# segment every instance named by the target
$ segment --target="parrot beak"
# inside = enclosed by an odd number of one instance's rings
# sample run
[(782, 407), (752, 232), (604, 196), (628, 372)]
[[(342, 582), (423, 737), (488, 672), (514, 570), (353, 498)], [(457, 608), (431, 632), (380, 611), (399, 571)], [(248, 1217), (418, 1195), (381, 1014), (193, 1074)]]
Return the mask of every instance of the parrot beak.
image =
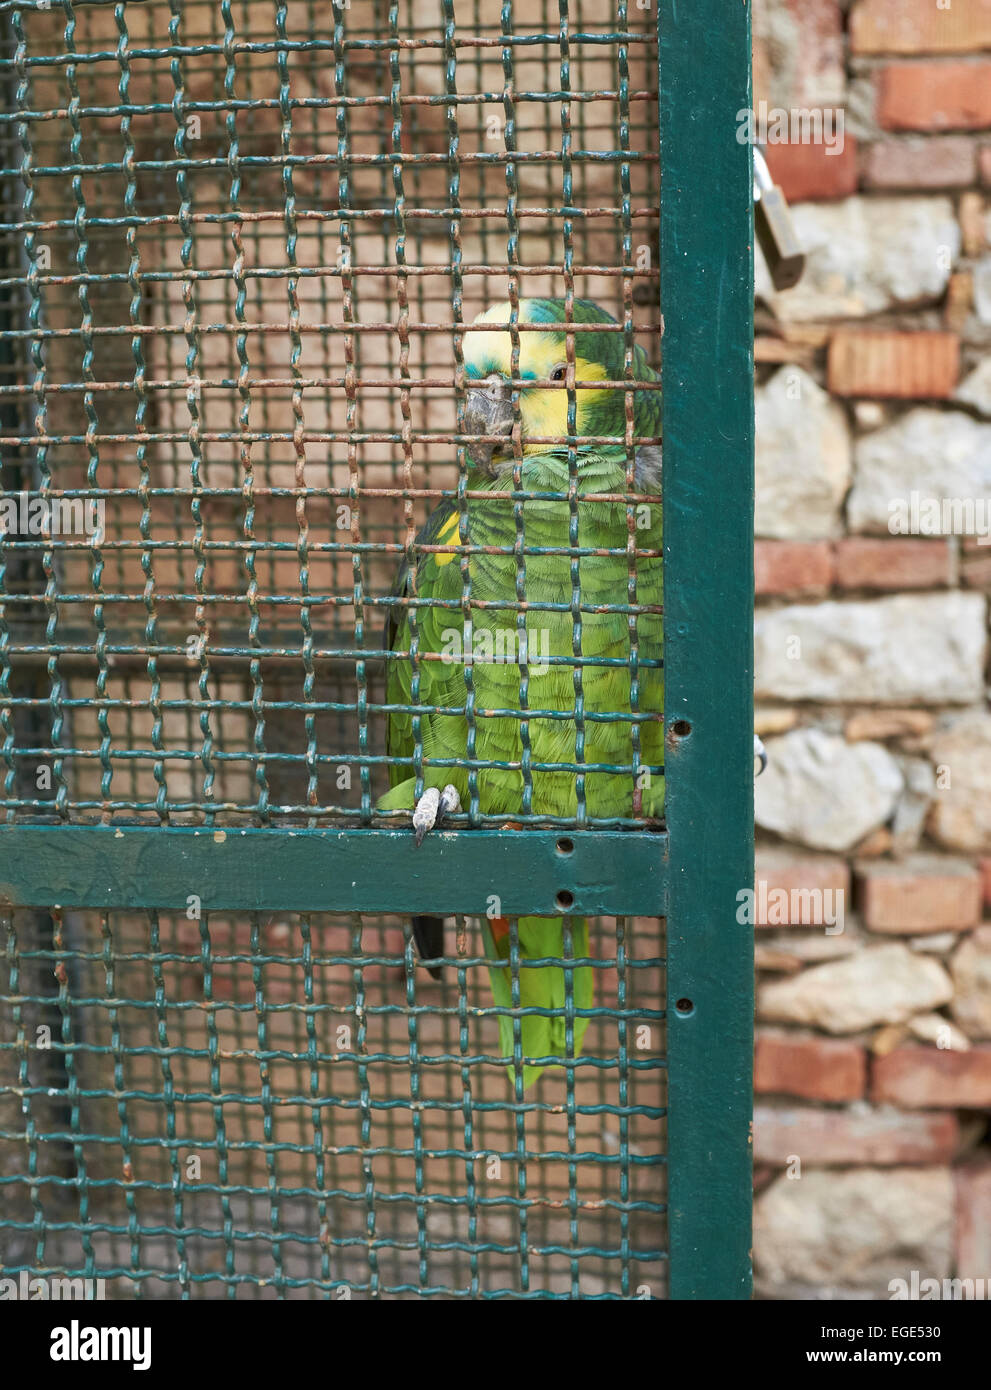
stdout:
[[(509, 437), (514, 423), (510, 387), (502, 378), (492, 376), (483, 384), (466, 390), (464, 413), (464, 431), (466, 435)], [(499, 446), (491, 439), (480, 439), (465, 446), (466, 454), (474, 468), (494, 476), (497, 470), (493, 467), (493, 456)]]

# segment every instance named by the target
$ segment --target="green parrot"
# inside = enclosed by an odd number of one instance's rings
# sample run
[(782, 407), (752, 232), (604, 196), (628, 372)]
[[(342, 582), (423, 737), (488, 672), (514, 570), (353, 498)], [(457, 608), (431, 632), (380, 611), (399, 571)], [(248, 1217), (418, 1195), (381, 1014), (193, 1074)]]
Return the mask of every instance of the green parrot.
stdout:
[[(474, 321), (493, 329), (465, 334), (465, 434), (482, 437), (466, 446), (467, 500), (447, 499), (431, 514), (398, 576), (385, 647), (401, 655), (388, 661), (387, 703), (437, 707), (421, 717), (423, 791), (415, 798), (413, 718), (405, 712), (389, 713), (387, 752), (405, 764), (390, 764), (391, 789), (378, 802), (379, 809), (411, 811), (417, 844), (443, 816), (460, 812), (468, 797), (465, 653), (469, 655), (475, 714), (475, 758), (499, 764), (477, 772), (480, 813), (574, 819), (579, 809), (576, 772), (541, 769), (540, 764), (584, 763), (626, 766), (625, 773), (591, 771), (584, 776), (586, 814), (598, 818), (660, 817), (663, 807), (663, 776), (642, 770), (663, 765), (663, 725), (661, 508), (659, 502), (630, 503), (635, 520), (631, 534), (627, 502), (582, 500), (589, 493), (660, 495), (660, 445), (636, 445), (632, 490), (627, 475), (625, 391), (594, 386), (595, 381), (624, 381), (624, 333), (582, 331), (582, 325), (617, 322), (592, 301), (573, 301), (570, 330), (564, 300), (532, 299), (520, 302), (518, 323), (561, 325), (558, 329), (519, 333), (519, 379), (555, 383), (559, 389), (520, 389), (518, 406), (521, 444), (520, 485), (527, 493), (566, 495), (522, 502), (525, 572), (518, 574), (518, 520), (512, 499), (485, 495), (513, 490), (510, 305), (494, 305)], [(518, 1006), (546, 1011), (519, 1016), (525, 1087), (556, 1059), (578, 1056), (589, 1019), (573, 1017), (572, 1048), (566, 1039), (567, 969), (573, 1010), (593, 1007), (593, 970), (590, 966), (524, 965), (533, 958), (589, 958), (588, 921), (562, 918), (521, 917), (516, 926), (499, 916), (482, 922), (493, 997), (503, 1010), (514, 1007), (510, 950), (518, 948)], [(580, 645), (575, 646), (572, 508), (567, 444), (545, 442), (568, 435), (568, 331), (573, 332), (574, 381), (594, 384), (573, 389), (575, 434), (610, 438), (576, 446), (577, 546), (598, 551), (577, 560), (581, 596)], [(633, 393), (633, 432), (636, 439), (661, 435), (661, 396), (658, 388)], [(412, 930), (421, 957), (432, 963), (443, 954), (443, 920), (415, 916)], [(470, 554), (470, 626), (463, 622), (461, 544), (488, 549)], [(641, 715), (638, 775), (632, 769), (631, 680)], [(639, 381), (659, 382), (641, 347), (633, 349), (633, 375)], [(513, 1057), (514, 1017), (498, 1015), (502, 1056)], [(523, 772), (525, 728), (529, 729), (532, 797), (527, 807)], [(520, 718), (522, 677), (527, 709), (571, 716)], [(631, 664), (633, 616), (622, 609), (635, 603), (638, 662)], [(415, 636), (419, 688), (414, 699), (414, 667), (408, 654)], [(633, 588), (630, 534), (637, 548), (657, 557), (637, 556)], [(570, 664), (575, 654), (615, 664)], [(575, 729), (577, 699), (584, 708), (583, 728)], [(525, 639), (518, 633), (518, 611), (525, 611)], [(456, 765), (436, 766), (434, 759), (456, 760)]]

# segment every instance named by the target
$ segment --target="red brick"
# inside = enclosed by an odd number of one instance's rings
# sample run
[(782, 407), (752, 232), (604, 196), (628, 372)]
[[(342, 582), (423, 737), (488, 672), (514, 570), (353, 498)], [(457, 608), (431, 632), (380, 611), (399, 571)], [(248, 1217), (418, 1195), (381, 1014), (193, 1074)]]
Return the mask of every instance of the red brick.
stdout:
[(853, 136), (844, 135), (842, 149), (837, 145), (831, 150), (824, 144), (790, 144), (769, 145), (766, 150), (767, 162), (774, 181), (791, 202), (847, 197), (857, 191), (858, 179), (857, 142)]
[(864, 1095), (866, 1084), (866, 1054), (864, 1048), (848, 1040), (828, 1039), (812, 1034), (762, 1030), (757, 1033), (755, 1052), (755, 1090), (760, 1093), (786, 1095), (827, 1102), (840, 1102), (858, 1099)]
[[(758, 849), (756, 857), (756, 883), (758, 891), (758, 905), (763, 895), (767, 911), (758, 916), (757, 925), (774, 927), (812, 925), (822, 925), (798, 920), (784, 922), (774, 918), (770, 923), (760, 917), (774, 916), (771, 910), (775, 903), (775, 895), (786, 894), (789, 902), (793, 893), (813, 891), (822, 894), (829, 892), (834, 895), (843, 894), (845, 898), (850, 888), (850, 868), (846, 861), (838, 857), (825, 855), (794, 853), (777, 849)], [(760, 883), (765, 885), (762, 893)]]
[(978, 868), (982, 878), (983, 898), (985, 905), (991, 908), (991, 858), (983, 858), (978, 861)]
[(825, 593), (831, 585), (833, 574), (832, 552), (828, 542), (799, 542), (768, 540), (756, 540), (754, 553), (755, 571), (755, 593), (760, 596)]
[(828, 358), (828, 385), (833, 394), (855, 397), (926, 398), (949, 398), (955, 390), (959, 374), (959, 340), (955, 334), (935, 331), (865, 331), (838, 329), (831, 335)]
[(901, 538), (888, 540), (868, 537), (849, 537), (835, 543), (836, 583), (840, 589), (849, 590), (863, 589), (882, 591), (944, 587), (952, 582), (953, 555), (948, 541), (944, 539)]
[(851, 52), (859, 54), (899, 53), (970, 52), (991, 47), (991, 0), (952, 0), (951, 4), (941, 7), (933, 0), (858, 0), (852, 11), (850, 22)]
[(991, 1163), (974, 1162), (955, 1168), (954, 1173), (956, 1196), (956, 1273), (959, 1278), (988, 1279), (991, 1275)]
[(991, 1106), (991, 1046), (984, 1045), (962, 1052), (923, 1046), (896, 1049), (887, 1055), (873, 1059), (871, 1095), (875, 1102), (887, 1102), (912, 1108), (983, 1108)]
[(957, 135), (902, 141), (889, 141), (873, 144), (866, 153), (863, 166), (863, 181), (866, 188), (881, 190), (931, 190), (968, 187), (976, 180), (977, 146), (972, 138)]
[(811, 1107), (777, 1108), (756, 1106), (754, 1120), (754, 1160), (784, 1166), (794, 1155), (812, 1167), (854, 1164), (941, 1164), (951, 1162), (959, 1143), (959, 1122), (953, 1113), (910, 1114), (889, 1110), (825, 1110)]
[(877, 119), (884, 128), (894, 130), (928, 131), (982, 129), (991, 127), (991, 62), (944, 62), (924, 64), (893, 63), (883, 67), (876, 76), (877, 100)]
[(977, 923), (981, 909), (981, 883), (977, 870), (967, 862), (931, 855), (915, 855), (900, 861), (877, 861), (855, 865), (858, 904), (868, 929), (879, 932), (918, 933), (968, 929)]

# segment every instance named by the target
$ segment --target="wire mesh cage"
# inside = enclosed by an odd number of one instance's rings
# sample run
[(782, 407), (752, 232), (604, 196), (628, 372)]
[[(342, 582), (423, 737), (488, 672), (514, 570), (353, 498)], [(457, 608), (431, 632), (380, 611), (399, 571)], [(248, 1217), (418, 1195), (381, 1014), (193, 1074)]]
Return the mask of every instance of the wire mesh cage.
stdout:
[[(628, 1016), (653, 1017), (658, 991), (657, 940), (652, 924), (606, 921), (600, 930), (616, 941), (621, 960), (597, 971), (600, 1011), (585, 1053), (598, 1065), (592, 1081), (579, 1073), (568, 1097), (549, 1095), (514, 1112), (486, 1020), (478, 1018), (477, 946), (448, 988), (401, 986), (402, 934), (394, 920), (372, 915), (260, 918), (121, 913), (56, 924), (56, 943), (79, 939), (63, 995), (49, 1012), (55, 1044), (64, 1043), (66, 1076), (54, 1097), (33, 1089), (23, 1182), (6, 1185), (4, 1266), (104, 1278), (108, 1297), (291, 1295), (320, 1292), (361, 1296), (626, 1295), (662, 1286), (663, 1219), (658, 1195), (658, 1073), (644, 1069)], [(52, 963), (14, 931), (13, 987), (26, 997), (14, 1021), (34, 1031), (40, 1013), (24, 973)], [(6, 1149), (16, 1107), (8, 1106)]]
[[(59, 726), (53, 770), (57, 814), (129, 812), (165, 819), (348, 815), (370, 824), (384, 780), (386, 711), (382, 635), (398, 565), (437, 502), (457, 492), (455, 380), (464, 379), (465, 325), (491, 304), (565, 295), (597, 301), (620, 318), (624, 348), (658, 355), (656, 41), (647, 11), (605, 19), (547, 5), (545, 42), (524, 43), (499, 5), (435, 5), (194, 3), (99, 5), (14, 12), (15, 48), (8, 64), (11, 216), (34, 225), (11, 250), (33, 268), (19, 279), (21, 375), (6, 396), (22, 416), (37, 485), (104, 512), (105, 529), (29, 549), (51, 588), (42, 609), (33, 590), (10, 606), (12, 647), (20, 662), (58, 654), (57, 680), (40, 697)], [(28, 653), (13, 636), (26, 611), (55, 625)]]
[[(659, 893), (652, 908), (562, 888), (548, 910), (521, 846), (539, 843), (556, 867), (592, 841), (663, 842), (664, 730), (661, 633), (658, 15), (632, 0), (538, 0), (525, 14), (509, 0), (146, 0), (142, 3), (4, 3), (3, 225), (0, 693), (5, 831), (45, 893), (3, 872), (4, 1011), (0, 1020), (0, 1259), (4, 1272), (104, 1279), (110, 1297), (662, 1297), (668, 1256), (665, 959)], [(507, 890), (460, 902), (475, 876), (455, 842), (475, 836)], [(326, 846), (382, 833), (358, 870), (319, 867)], [(559, 1056), (532, 1088), (532, 1027), (559, 1028)], [(412, 861), (410, 815), (432, 788), (439, 821)], [(480, 428), (470, 412), (495, 381), (504, 414)], [(533, 1005), (528, 982), (554, 969), (558, 993)], [(416, 959), (426, 920), (441, 980)], [(527, 950), (528, 924), (551, 921), (557, 936)]]

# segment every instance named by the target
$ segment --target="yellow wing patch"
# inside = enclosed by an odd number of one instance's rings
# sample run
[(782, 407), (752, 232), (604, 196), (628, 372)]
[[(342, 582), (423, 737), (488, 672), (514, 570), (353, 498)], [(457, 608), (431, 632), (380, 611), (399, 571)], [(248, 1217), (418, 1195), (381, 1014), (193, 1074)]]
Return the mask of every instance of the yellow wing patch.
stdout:
[[(437, 533), (436, 544), (459, 544), (459, 530), (460, 514), (456, 511)], [(454, 551), (443, 553), (434, 553), (433, 557), (436, 564), (443, 566), (451, 562), (456, 556)]]

